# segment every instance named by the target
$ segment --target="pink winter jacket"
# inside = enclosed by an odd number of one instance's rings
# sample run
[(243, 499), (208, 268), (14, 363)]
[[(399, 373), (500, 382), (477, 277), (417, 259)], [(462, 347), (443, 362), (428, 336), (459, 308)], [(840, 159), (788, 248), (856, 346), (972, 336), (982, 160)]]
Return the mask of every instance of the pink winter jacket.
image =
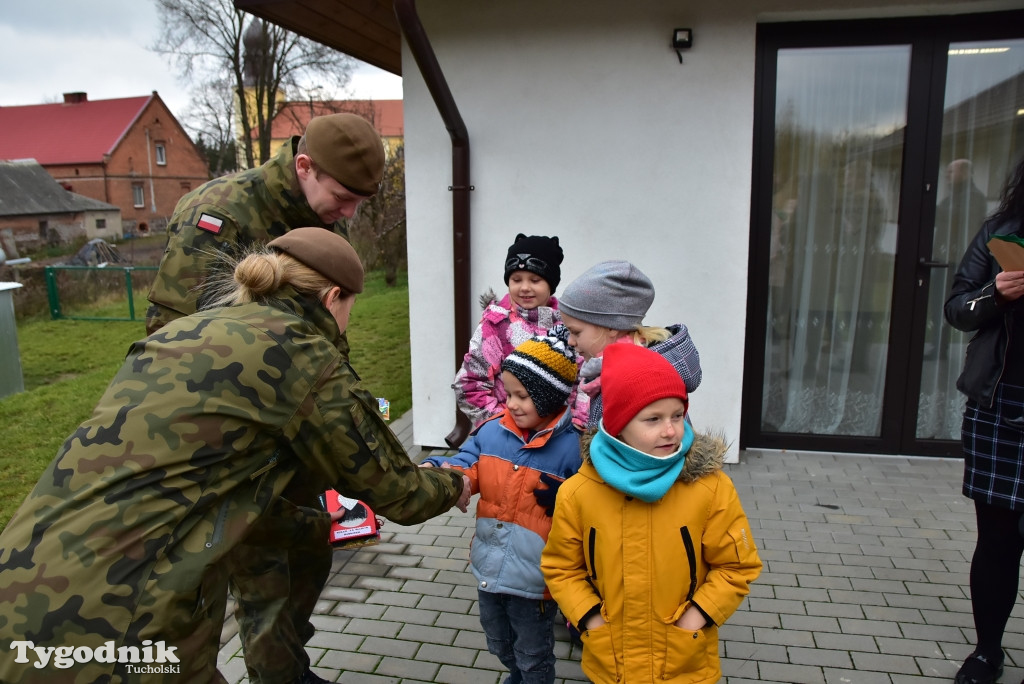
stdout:
[(549, 305), (526, 311), (512, 304), (508, 293), (499, 302), (493, 292), (488, 292), (480, 299), (484, 307), (481, 320), (470, 341), (469, 348), (452, 385), (455, 392), (458, 408), (472, 421), (474, 428), (491, 416), (505, 409), (506, 393), (500, 378), (502, 361), (519, 345), (535, 335), (545, 333), (561, 321), (555, 296), (550, 298)]

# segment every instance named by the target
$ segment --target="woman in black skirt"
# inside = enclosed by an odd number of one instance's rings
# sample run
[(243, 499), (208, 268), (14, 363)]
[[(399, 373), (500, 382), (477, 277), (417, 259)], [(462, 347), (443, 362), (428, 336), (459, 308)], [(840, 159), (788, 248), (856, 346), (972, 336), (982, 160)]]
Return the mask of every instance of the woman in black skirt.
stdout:
[(968, 397), (962, 427), (964, 466), (963, 494), (975, 502), (978, 538), (971, 564), (970, 585), (977, 646), (956, 674), (955, 684), (988, 684), (996, 681), (1003, 670), (1002, 636), (1017, 595), (1020, 560), (1024, 549), (1021, 520), (1024, 509), (1024, 298), (1024, 271), (1003, 271), (986, 246), (993, 234), (1024, 236), (1024, 162), (1022, 158), (1004, 189), (998, 210), (986, 220), (968, 248), (960, 264), (944, 309), (946, 319), (955, 329), (975, 333), (968, 346), (963, 370), (956, 387)]

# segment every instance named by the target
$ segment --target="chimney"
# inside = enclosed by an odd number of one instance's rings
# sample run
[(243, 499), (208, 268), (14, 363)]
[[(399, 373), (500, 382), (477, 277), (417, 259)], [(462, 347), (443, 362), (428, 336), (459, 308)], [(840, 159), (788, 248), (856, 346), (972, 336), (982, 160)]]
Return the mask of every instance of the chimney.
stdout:
[(68, 92), (63, 94), (64, 104), (73, 104), (82, 103), (87, 101), (87, 92)]

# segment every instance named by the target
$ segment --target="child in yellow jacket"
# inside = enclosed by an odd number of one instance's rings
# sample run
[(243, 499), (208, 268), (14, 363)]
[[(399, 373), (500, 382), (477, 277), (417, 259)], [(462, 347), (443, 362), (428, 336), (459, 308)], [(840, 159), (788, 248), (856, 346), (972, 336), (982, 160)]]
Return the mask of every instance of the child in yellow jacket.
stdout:
[(562, 484), (558, 493), (549, 537), (541, 557), (541, 568), (550, 591), (564, 614), (583, 633), (582, 671), (595, 683), (641, 684), (655, 681), (700, 684), (719, 681), (718, 628), (738, 608), (762, 566), (734, 485), (721, 468), (727, 444), (720, 438), (695, 434), (686, 419), (687, 388), (668, 360), (646, 347), (619, 344), (606, 348), (602, 373), (603, 417), (579, 472)]

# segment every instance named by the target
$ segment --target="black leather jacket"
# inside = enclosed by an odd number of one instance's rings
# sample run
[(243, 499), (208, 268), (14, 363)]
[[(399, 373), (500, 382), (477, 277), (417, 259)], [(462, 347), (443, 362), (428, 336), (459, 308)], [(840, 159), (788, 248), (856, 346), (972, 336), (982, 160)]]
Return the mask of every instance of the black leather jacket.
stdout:
[(963, 370), (957, 381), (957, 388), (969, 398), (988, 408), (993, 406), (996, 388), (1005, 370), (1007, 350), (1010, 346), (1013, 318), (1021, 309), (1022, 300), (1011, 303), (1004, 302), (995, 293), (995, 278), (1001, 269), (986, 245), (992, 235), (1015, 233), (1021, 226), (1015, 221), (996, 223), (991, 219), (985, 222), (969, 246), (956, 272), (950, 294), (944, 306), (945, 319), (956, 329), (975, 333), (968, 343)]

